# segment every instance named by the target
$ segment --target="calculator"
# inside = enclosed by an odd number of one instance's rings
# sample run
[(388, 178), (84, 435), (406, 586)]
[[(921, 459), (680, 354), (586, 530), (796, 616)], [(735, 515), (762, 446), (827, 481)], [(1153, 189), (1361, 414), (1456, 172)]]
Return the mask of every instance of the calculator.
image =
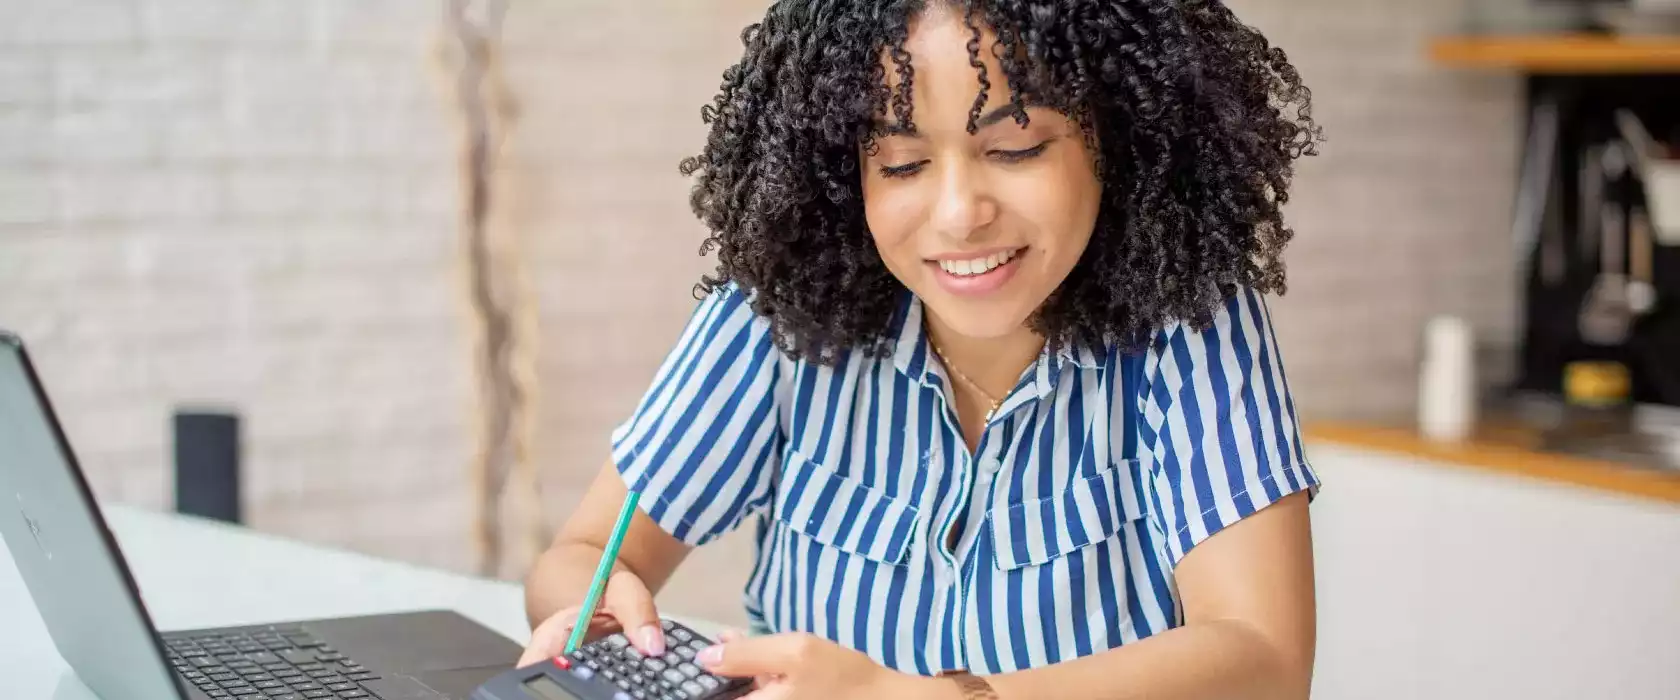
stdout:
[(662, 626), (666, 640), (667, 653), (656, 657), (647, 656), (634, 647), (621, 632), (582, 645), (571, 654), (526, 667), (503, 672), (480, 686), (471, 696), (471, 700), (722, 700), (741, 697), (751, 690), (751, 679), (721, 677), (708, 673), (695, 662), (695, 656), (713, 643), (682, 624), (664, 619)]

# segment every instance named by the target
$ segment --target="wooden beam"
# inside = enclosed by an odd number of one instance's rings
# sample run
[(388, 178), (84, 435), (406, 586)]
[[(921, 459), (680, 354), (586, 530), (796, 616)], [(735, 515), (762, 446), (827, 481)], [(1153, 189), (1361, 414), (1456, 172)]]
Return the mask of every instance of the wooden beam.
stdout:
[(1533, 73), (1576, 74), (1680, 73), (1680, 37), (1614, 37), (1590, 35), (1537, 35), (1531, 36), (1444, 37), (1434, 40), (1429, 47), (1429, 57), (1435, 63), (1449, 67), (1520, 70)]

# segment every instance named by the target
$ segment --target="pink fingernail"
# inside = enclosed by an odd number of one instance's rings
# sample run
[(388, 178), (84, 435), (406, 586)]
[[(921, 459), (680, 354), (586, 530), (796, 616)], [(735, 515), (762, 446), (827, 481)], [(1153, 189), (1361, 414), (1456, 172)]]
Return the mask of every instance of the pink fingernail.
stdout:
[(697, 660), (704, 666), (711, 667), (721, 663), (723, 655), (723, 647), (720, 645), (714, 645), (704, 649), (697, 654)]
[(643, 628), (641, 635), (645, 651), (651, 655), (662, 655), (666, 652), (665, 644), (661, 630), (657, 625), (649, 625)]

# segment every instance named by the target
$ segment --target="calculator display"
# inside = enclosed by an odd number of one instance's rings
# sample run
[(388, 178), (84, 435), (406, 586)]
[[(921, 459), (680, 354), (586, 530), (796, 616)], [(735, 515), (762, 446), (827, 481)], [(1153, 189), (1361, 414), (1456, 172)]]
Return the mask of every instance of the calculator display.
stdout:
[(535, 677), (525, 681), (524, 687), (536, 700), (577, 700), (576, 696), (567, 691), (560, 685), (545, 675)]

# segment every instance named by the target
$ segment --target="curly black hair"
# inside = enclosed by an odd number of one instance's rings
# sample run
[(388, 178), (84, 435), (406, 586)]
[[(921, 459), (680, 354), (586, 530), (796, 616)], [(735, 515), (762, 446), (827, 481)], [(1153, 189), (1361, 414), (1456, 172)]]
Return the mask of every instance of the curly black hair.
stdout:
[[(1293, 234), (1282, 219), (1295, 159), (1313, 152), (1321, 133), (1310, 117), (1310, 93), (1285, 55), (1216, 0), (934, 0), (959, 10), (974, 37), (967, 46), (981, 86), (968, 125), (970, 131), (995, 82), (979, 59), (981, 26), (990, 27), (1017, 121), (1025, 122), (1025, 103), (1042, 104), (1077, 118), (1094, 148), (1104, 194), (1090, 244), (1070, 274), (1029, 320), (1050, 342), (1137, 345), (1162, 325), (1177, 320), (1204, 327), (1224, 300), (1240, 286), (1282, 293), (1286, 284), (1281, 252)], [(696, 177), (690, 206), (710, 231), (700, 254), (718, 253), (716, 274), (702, 276), (697, 295), (734, 283), (749, 294), (754, 311), (770, 320), (777, 346), (791, 356), (825, 363), (841, 350), (882, 351), (904, 287), (885, 267), (866, 228), (858, 151), (874, 152), (875, 115), (890, 113), (903, 126), (913, 125), (910, 92), (915, 77), (905, 43), (911, 21), (926, 9), (930, 0), (780, 0), (742, 33), (743, 57), (724, 73), (720, 93), (701, 112), (711, 131), (700, 155), (683, 159), (679, 171)], [(883, 51), (900, 79), (896, 90), (887, 86)]]

